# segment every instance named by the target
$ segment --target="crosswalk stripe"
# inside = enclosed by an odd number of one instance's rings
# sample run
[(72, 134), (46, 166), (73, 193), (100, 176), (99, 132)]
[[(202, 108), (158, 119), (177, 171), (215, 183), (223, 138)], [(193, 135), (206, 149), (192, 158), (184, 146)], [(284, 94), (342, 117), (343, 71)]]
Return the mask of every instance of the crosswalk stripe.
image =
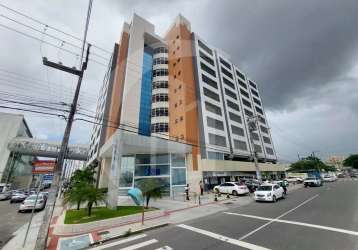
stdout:
[(153, 244), (159, 241), (155, 239), (151, 239), (153, 240), (150, 240), (143, 242), (133, 245), (123, 248), (119, 249), (122, 250), (134, 250), (142, 247), (147, 246), (151, 244)]
[(100, 250), (108, 248), (114, 246), (122, 244), (139, 239), (143, 238), (147, 236), (146, 234), (141, 234), (136, 236), (135, 236), (121, 240), (117, 241), (107, 244), (102, 245), (94, 248), (91, 248), (91, 250)]
[(234, 215), (238, 216), (251, 218), (261, 220), (277, 222), (281, 223), (292, 224), (296, 225), (303, 226), (320, 229), (324, 230), (337, 232), (351, 235), (358, 236), (358, 232), (344, 229), (331, 227), (313, 224), (300, 222), (296, 221), (284, 220), (272, 218), (263, 217), (251, 215), (235, 213), (228, 212), (224, 212), (225, 214)]
[(172, 250), (172, 248), (168, 246), (164, 246), (164, 247), (157, 248), (156, 250)]
[(179, 227), (193, 231), (210, 237), (227, 243), (245, 248), (252, 250), (270, 250), (270, 249), (256, 245), (246, 242), (231, 238), (218, 234), (212, 232), (197, 228), (182, 224), (178, 225), (178, 227)]

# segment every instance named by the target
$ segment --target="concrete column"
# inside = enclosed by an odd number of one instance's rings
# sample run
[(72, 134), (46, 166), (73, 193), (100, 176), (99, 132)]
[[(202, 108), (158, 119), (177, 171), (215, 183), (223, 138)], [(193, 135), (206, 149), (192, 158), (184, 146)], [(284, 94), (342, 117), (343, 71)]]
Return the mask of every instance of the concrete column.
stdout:
[(119, 182), (121, 163), (123, 145), (122, 136), (122, 132), (118, 130), (117, 129), (117, 133), (113, 136), (115, 136), (113, 141), (112, 150), (112, 156), (111, 167), (109, 172), (108, 183), (108, 202), (109, 208), (113, 209), (117, 209), (118, 197)]

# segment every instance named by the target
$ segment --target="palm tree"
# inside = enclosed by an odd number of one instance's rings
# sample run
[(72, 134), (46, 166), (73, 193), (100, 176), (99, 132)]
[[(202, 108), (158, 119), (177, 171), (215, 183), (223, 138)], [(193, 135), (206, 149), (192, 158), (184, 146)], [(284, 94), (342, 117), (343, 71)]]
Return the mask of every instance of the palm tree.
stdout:
[(106, 195), (104, 191), (100, 189), (98, 189), (92, 185), (87, 185), (84, 189), (85, 193), (83, 198), (86, 202), (87, 200), (88, 216), (91, 216), (91, 213), (93, 205), (94, 204), (98, 205), (96, 204), (100, 201), (105, 201)]
[(161, 198), (164, 190), (164, 186), (162, 184), (158, 179), (152, 178), (145, 178), (147, 179), (142, 179), (138, 180), (137, 185), (142, 192), (143, 196), (145, 200), (145, 208), (148, 208), (149, 202), (151, 198), (157, 199), (155, 198)]
[(84, 201), (84, 196), (86, 191), (85, 189), (87, 184), (82, 182), (78, 182), (69, 188), (64, 194), (64, 196), (63, 203), (66, 204), (68, 203), (72, 205), (75, 204), (77, 205), (77, 210), (81, 209), (80, 208), (81, 203)]
[(90, 167), (87, 167), (83, 169), (79, 169), (74, 172), (70, 180), (70, 185), (73, 185), (80, 182), (83, 182), (91, 184), (95, 182), (95, 180), (94, 176), (95, 172), (94, 168)]

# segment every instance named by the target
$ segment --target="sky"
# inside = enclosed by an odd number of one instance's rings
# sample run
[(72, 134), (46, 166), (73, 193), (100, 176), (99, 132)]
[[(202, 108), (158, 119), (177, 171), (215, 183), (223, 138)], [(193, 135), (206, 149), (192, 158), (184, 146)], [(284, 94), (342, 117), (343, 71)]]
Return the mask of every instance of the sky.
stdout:
[[(143, 1), (133, 0), (94, 0), (88, 35), (89, 42), (108, 51), (112, 50), (114, 43), (118, 41), (124, 21), (130, 21), (132, 14), (136, 13), (153, 23), (158, 34), (163, 35), (179, 12), (190, 21), (192, 30), (208, 43), (224, 51), (231, 56), (231, 60), (244, 72), (257, 82), (262, 98), (278, 157), (283, 161), (295, 161), (299, 155), (306, 156), (312, 152), (324, 159), (331, 155), (347, 155), (358, 151), (358, 48), (358, 2), (354, 0), (335, 1), (331, 0), (314, 0), (306, 1), (284, 0), (225, 0), (219, 1), (197, 0), (166, 1), (162, 0)], [(23, 100), (41, 99), (43, 104), (63, 109), (61, 102), (70, 103), (76, 82), (76, 77), (42, 66), (42, 57), (71, 66), (78, 66), (81, 42), (73, 38), (0, 7), (0, 105), (9, 104), (2, 99), (6, 93), (21, 95)], [(82, 37), (88, 1), (54, 0), (50, 1), (40, 0), (25, 1), (15, 0), (1, 0), (0, 4), (7, 6), (77, 37)], [(98, 93), (106, 70), (110, 54), (98, 48), (93, 48), (90, 62), (82, 85), (79, 110), (83, 113), (94, 115)], [(25, 116), (35, 137), (43, 139), (61, 140), (66, 120), (60, 117), (39, 115), (26, 112)], [(71, 143), (89, 143), (92, 125), (76, 119), (71, 137)], [(30, 38), (8, 29), (9, 27), (33, 36), (38, 40)], [(69, 50), (76, 53), (70, 54), (62, 49)], [(3, 113), (11, 110), (0, 109)], [(56, 40), (48, 34), (61, 39)], [(48, 45), (50, 43), (60, 48)], [(46, 35), (39, 33), (45, 31)], [(54, 110), (56, 114), (62, 113)]]

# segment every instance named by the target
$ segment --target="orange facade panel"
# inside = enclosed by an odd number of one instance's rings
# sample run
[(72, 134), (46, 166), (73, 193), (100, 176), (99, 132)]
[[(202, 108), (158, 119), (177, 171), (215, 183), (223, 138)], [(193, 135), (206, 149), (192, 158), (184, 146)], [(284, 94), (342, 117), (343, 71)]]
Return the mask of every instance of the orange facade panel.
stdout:
[(129, 40), (129, 34), (126, 32), (122, 32), (120, 47), (119, 51), (119, 55), (117, 59), (116, 69), (113, 86), (110, 103), (110, 106), (107, 120), (109, 125), (106, 130), (106, 136), (105, 141), (107, 141), (115, 132), (120, 124), (121, 110), (123, 94), (124, 83), (125, 77), (125, 72)]
[(169, 83), (169, 134), (171, 138), (175, 137), (180, 139), (181, 141), (189, 143), (193, 145), (193, 171), (198, 170), (197, 158), (200, 152), (199, 143), (198, 110), (195, 86), (197, 86), (195, 82), (192, 45), (192, 36), (191, 31), (183, 24), (178, 25), (174, 25), (172, 29), (167, 33), (166, 40), (168, 44), (168, 61)]

